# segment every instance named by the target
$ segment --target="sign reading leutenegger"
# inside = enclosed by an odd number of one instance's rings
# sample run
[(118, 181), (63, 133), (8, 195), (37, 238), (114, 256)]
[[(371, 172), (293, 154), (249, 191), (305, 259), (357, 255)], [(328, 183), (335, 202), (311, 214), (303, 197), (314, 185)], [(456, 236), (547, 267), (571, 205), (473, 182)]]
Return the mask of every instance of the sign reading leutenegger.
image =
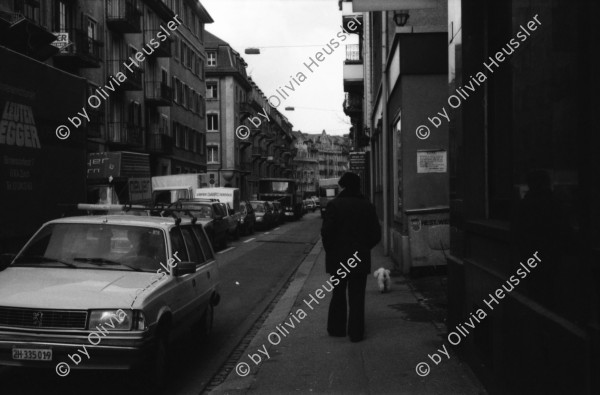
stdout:
[[(532, 269), (542, 262), (537, 251), (527, 261), (527, 265), (521, 262), (520, 267), (515, 274), (510, 276), (508, 280), (493, 292), (488, 294), (488, 298), (484, 298), (483, 302), (491, 312), (499, 305), (500, 300), (505, 298), (508, 293), (512, 292), (519, 283), (528, 276)], [(487, 317), (487, 313), (483, 308), (479, 308), (475, 312), (471, 312), (468, 320), (461, 324), (456, 325), (455, 330), (450, 332), (447, 336), (448, 342), (452, 345), (456, 346), (470, 333), (466, 327), (473, 329)], [(439, 353), (435, 352), (431, 354), (428, 354), (428, 358), (437, 366), (443, 359), (441, 355), (443, 355), (450, 359), (449, 353), (444, 343), (441, 350), (437, 349)], [(416, 373), (421, 377), (427, 376), (430, 372), (430, 365), (426, 362), (421, 362), (416, 365)]]
[[(350, 272), (350, 269), (355, 268), (361, 260), (358, 256), (358, 251), (356, 251), (353, 256), (347, 260), (346, 264), (340, 262), (341, 268), (338, 269), (334, 275), (331, 275), (329, 280), (319, 288), (312, 293), (309, 293), (308, 297), (302, 300), (305, 306), (311, 310), (316, 306), (320, 304), (319, 300), (325, 299), (326, 293), (330, 292), (340, 283), (340, 279), (344, 279)], [(290, 334), (290, 330), (295, 329), (307, 315), (306, 311), (302, 308), (298, 308), (295, 313), (290, 313), (289, 319), (281, 324), (276, 325), (275, 329), (269, 333), (267, 337), (268, 341), (271, 345), (276, 346), (280, 344), (282, 340)], [(249, 359), (257, 366), (263, 361), (263, 356), (267, 361), (270, 357), (266, 343), (257, 349), (257, 353), (252, 353), (248, 354)], [(245, 362), (239, 362), (235, 369), (238, 375), (244, 377), (250, 373), (250, 365)]]
[[(156, 37), (149, 40), (149, 41), (142, 50), (131, 56), (127, 60), (123, 62), (123, 66), (132, 74), (134, 71), (133, 67), (139, 68), (139, 63), (144, 61), (146, 56), (152, 55), (156, 49), (160, 47), (160, 42), (164, 42), (171, 33), (177, 29), (183, 22), (178, 19), (178, 15), (175, 15), (172, 20), (167, 23), (168, 29), (161, 25)], [(106, 101), (109, 97), (108, 91), (115, 92), (120, 85), (128, 79), (124, 72), (119, 71), (115, 76), (110, 76), (104, 87), (100, 87), (95, 90), (95, 94), (91, 94), (87, 100), (87, 104), (93, 109), (98, 109), (102, 104), (102, 100)], [(82, 125), (84, 119), (90, 123), (90, 118), (84, 105), (76, 115), (67, 118), (70, 123), (77, 129)], [(68, 138), (70, 134), (70, 130), (68, 126), (64, 125), (59, 125), (56, 129), (56, 135), (59, 139), (64, 140)]]

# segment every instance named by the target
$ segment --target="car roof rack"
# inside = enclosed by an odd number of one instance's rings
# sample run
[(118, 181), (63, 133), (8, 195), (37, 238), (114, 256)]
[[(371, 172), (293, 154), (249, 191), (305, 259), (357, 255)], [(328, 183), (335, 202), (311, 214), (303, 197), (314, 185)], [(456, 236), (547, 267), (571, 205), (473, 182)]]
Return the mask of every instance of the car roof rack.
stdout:
[(181, 222), (181, 217), (176, 214), (179, 212), (183, 212), (186, 216), (191, 218), (191, 223), (196, 225), (197, 219), (188, 209), (183, 209), (183, 207), (176, 208), (164, 207), (166, 203), (158, 203), (154, 206), (150, 206), (127, 204), (95, 204), (79, 203), (77, 205), (77, 209), (87, 211), (120, 211), (126, 213), (132, 211), (145, 211), (149, 213), (149, 215), (154, 215), (162, 217), (169, 216), (175, 219), (175, 225), (179, 226)]
[(134, 205), (130, 203), (124, 204), (97, 204), (79, 203), (76, 208), (80, 210), (91, 211), (126, 211), (124, 212), (135, 210), (148, 210), (149, 208), (143, 205)]
[(184, 199), (180, 199), (175, 203), (182, 202), (220, 202), (220, 200), (216, 198), (186, 198)]

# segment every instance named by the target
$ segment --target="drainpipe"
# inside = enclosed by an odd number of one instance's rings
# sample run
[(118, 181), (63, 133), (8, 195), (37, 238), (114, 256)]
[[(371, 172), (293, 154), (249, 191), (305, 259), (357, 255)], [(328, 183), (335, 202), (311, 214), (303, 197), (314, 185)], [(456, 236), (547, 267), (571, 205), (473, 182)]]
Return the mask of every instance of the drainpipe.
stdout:
[(389, 144), (388, 139), (388, 77), (386, 67), (386, 62), (388, 54), (387, 45), (387, 11), (383, 11), (382, 14), (382, 76), (382, 93), (381, 97), (382, 111), (382, 144), (381, 148), (382, 156), (383, 197), (383, 217), (382, 242), (384, 255), (389, 255), (389, 194), (388, 196), (389, 187), (388, 160), (389, 162), (388, 148)]

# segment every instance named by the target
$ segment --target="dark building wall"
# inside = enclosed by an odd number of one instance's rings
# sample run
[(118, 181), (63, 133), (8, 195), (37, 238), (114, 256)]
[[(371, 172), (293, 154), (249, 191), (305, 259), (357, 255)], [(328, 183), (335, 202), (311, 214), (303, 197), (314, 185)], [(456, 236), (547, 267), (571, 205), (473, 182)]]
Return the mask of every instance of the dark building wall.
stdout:
[[(597, 393), (598, 341), (598, 258), (597, 209), (591, 208), (590, 192), (598, 187), (598, 166), (590, 152), (594, 148), (590, 104), (592, 75), (588, 59), (592, 56), (591, 38), (598, 28), (591, 25), (591, 2), (494, 1), (454, 0), (449, 3), (450, 95), (467, 84), (482, 70), (488, 78), (451, 114), (450, 139), (451, 256), (449, 270), (449, 330), (468, 319), (470, 312), (483, 307), (489, 314), (461, 344), (476, 369), (505, 392), (522, 393)], [(543, 261), (491, 311), (484, 303), (536, 250)], [(488, 57), (505, 48), (513, 37), (519, 45), (490, 71), (483, 63), (492, 64)], [(524, 39), (516, 34), (527, 26), (534, 27)], [(539, 23), (528, 24), (536, 15)]]

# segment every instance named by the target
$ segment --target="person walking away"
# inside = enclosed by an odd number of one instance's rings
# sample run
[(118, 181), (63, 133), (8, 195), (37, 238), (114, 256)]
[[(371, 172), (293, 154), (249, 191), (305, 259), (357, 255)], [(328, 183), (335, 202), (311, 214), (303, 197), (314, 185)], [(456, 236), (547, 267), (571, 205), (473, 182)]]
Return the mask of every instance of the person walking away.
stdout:
[[(360, 192), (360, 178), (356, 173), (347, 172), (338, 181), (341, 191), (336, 198), (330, 201), (327, 205), (321, 231), (322, 240), (326, 255), (326, 272), (337, 276), (340, 282), (333, 289), (328, 316), (327, 329), (330, 336), (341, 337), (349, 336), (352, 342), (361, 341), (364, 337), (364, 307), (366, 280), (371, 270), (371, 261), (370, 250), (378, 244), (381, 238), (381, 230), (375, 207)], [(355, 255), (356, 266), (348, 273), (343, 269), (341, 264), (346, 262)], [(346, 292), (348, 296), (348, 307), (346, 300)]]

